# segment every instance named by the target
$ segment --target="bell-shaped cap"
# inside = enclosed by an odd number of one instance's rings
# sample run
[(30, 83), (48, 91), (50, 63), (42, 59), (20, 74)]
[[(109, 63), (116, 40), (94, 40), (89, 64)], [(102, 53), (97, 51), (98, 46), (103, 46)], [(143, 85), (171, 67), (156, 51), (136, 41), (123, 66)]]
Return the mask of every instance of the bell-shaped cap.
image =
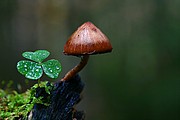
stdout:
[(100, 29), (98, 29), (95, 25), (90, 22), (86, 22), (77, 29), (71, 36), (66, 43), (64, 47), (64, 54), (71, 55), (78, 55), (76, 56), (82, 55), (86, 55), (102, 53), (110, 52), (112, 51), (112, 47), (110, 42), (108, 38), (102, 33)]

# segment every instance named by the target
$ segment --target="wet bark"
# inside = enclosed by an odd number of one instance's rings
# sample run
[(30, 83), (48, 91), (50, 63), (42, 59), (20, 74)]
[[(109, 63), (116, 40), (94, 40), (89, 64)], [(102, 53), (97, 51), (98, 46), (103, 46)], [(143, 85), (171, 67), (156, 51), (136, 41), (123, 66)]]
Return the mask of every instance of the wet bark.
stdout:
[[(81, 99), (81, 93), (84, 87), (84, 84), (78, 74), (72, 78), (70, 80), (58, 82), (54, 84), (54, 88), (51, 93), (50, 98), (50, 104), (51, 105), (47, 106), (40, 104), (35, 104), (35, 105), (32, 111), (32, 120), (84, 120), (85, 116), (83, 111), (77, 111), (74, 107)], [(37, 91), (37, 95), (42, 96), (43, 94), (44, 98), (46, 94), (43, 93), (46, 91), (41, 89)]]

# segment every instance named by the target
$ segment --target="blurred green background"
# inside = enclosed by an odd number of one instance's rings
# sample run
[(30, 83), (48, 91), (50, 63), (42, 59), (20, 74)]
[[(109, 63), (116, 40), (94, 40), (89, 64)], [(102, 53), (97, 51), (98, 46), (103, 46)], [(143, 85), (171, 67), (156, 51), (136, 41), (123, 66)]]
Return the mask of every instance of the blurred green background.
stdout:
[[(76, 57), (63, 55), (63, 46), (70, 35), (82, 24), (87, 21), (91, 21), (105, 33), (109, 38), (113, 47), (113, 51), (109, 54), (95, 55), (91, 56), (88, 65), (79, 73), (86, 85), (83, 94), (83, 100), (77, 107), (81, 110), (85, 110), (86, 114), (86, 120), (180, 120), (180, 30), (180, 0), (90, 0), (4, 0), (0, 0), (0, 82), (5, 81), (14, 80), (13, 88), (17, 89), (17, 84), (21, 84), (23, 91), (36, 82), (29, 81), (29, 85), (25, 85), (25, 78), (16, 71), (16, 63), (23, 58), (21, 55), (23, 51), (33, 51), (39, 49), (48, 49), (51, 53), (50, 58), (58, 59), (62, 64), (63, 70), (59, 78), (62, 78), (66, 72), (81, 60)], [(2, 89), (5, 86), (1, 85)]]

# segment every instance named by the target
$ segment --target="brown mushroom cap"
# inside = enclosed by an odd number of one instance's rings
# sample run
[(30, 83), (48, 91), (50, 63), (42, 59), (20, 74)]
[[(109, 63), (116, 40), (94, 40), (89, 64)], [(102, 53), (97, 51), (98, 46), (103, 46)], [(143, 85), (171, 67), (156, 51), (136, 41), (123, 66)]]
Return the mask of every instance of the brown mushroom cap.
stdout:
[(77, 29), (71, 36), (66, 43), (64, 47), (64, 54), (71, 55), (78, 55), (76, 56), (82, 55), (86, 55), (102, 53), (110, 52), (112, 51), (112, 47), (110, 42), (108, 38), (93, 24), (90, 22), (86, 22)]

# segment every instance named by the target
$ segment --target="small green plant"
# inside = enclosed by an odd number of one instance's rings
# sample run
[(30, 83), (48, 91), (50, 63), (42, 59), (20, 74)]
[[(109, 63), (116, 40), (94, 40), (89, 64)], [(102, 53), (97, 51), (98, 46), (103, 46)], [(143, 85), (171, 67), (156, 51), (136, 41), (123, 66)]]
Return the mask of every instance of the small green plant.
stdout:
[[(28, 90), (25, 92), (20, 94), (15, 91), (11, 92), (13, 93), (8, 93), (8, 92), (1, 89), (0, 90), (0, 120), (4, 119), (9, 120), (13, 120), (18, 118), (27, 119), (27, 116), (29, 112), (33, 109), (34, 104), (38, 103), (47, 106), (49, 105), (50, 94), (53, 89), (53, 85), (47, 81), (41, 82), (39, 81), (41, 76), (43, 75), (43, 71), (48, 77), (53, 78), (58, 78), (59, 74), (61, 71), (61, 65), (59, 61), (54, 59), (46, 60), (48, 61), (43, 62), (50, 54), (51, 53), (46, 50), (38, 50), (34, 52), (25, 52), (21, 55), (25, 58), (29, 60), (22, 60), (17, 63), (17, 70), (28, 79), (37, 80), (38, 80), (38, 84), (36, 84)], [(47, 95), (45, 99), (43, 96), (36, 97), (36, 90), (38, 89), (44, 89)], [(4, 82), (1, 83), (4, 84)]]
[[(40, 88), (44, 88), (46, 92), (49, 96), (46, 97), (49, 98), (51, 90), (53, 89), (53, 85), (51, 83), (50, 85), (48, 81), (42, 81), (44, 82), (40, 82), (40, 85), (36, 84), (28, 90), (25, 92), (20, 94), (15, 91), (11, 92), (13, 93), (8, 93), (8, 92), (1, 89), (0, 90), (0, 120), (14, 120), (20, 118), (22, 118), (22, 120), (26, 120), (27, 118), (28, 113), (33, 109), (34, 104), (38, 104), (36, 103), (42, 104), (46, 106), (47, 106), (51, 103), (49, 103), (49, 99), (43, 100), (43, 97), (41, 96), (37, 98), (36, 96), (35, 98), (36, 93), (36, 89), (40, 87)], [(46, 85), (49, 84), (48, 86)]]
[(17, 70), (28, 79), (37, 80), (43, 75), (43, 70), (48, 77), (52, 78), (56, 78), (58, 77), (60, 72), (61, 72), (61, 65), (59, 61), (54, 59), (49, 60), (45, 62), (42, 61), (47, 58), (50, 54), (51, 53), (46, 50), (38, 50), (34, 52), (25, 52), (21, 55), (25, 58), (28, 59), (30, 60), (24, 60), (22, 60), (17, 63)]

